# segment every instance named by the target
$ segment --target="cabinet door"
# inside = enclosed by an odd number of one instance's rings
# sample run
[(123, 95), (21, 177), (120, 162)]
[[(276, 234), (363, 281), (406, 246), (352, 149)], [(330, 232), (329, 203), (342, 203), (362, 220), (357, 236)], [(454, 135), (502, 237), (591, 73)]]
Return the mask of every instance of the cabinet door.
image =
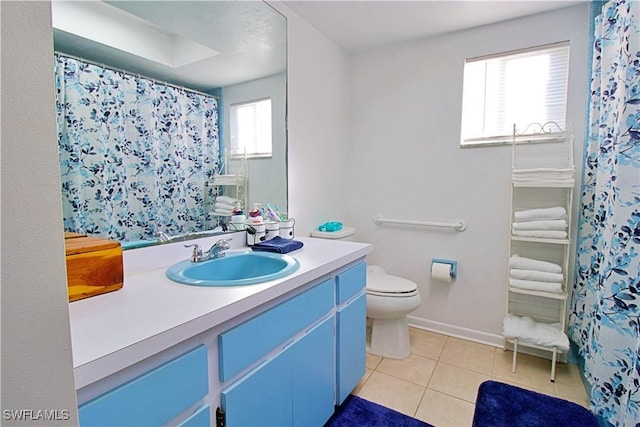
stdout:
[(312, 329), (289, 349), (293, 355), (293, 426), (322, 426), (334, 411), (335, 396), (334, 391), (335, 359), (334, 317), (331, 316)]
[(84, 426), (112, 426), (116, 425), (127, 426), (160, 426), (177, 417), (200, 399), (208, 394), (208, 374), (207, 349), (203, 345), (154, 369), (127, 383), (84, 404), (79, 407), (79, 425)]
[(222, 407), (226, 414), (226, 423), (227, 427), (245, 426), (249, 427), (292, 426), (291, 369), (291, 353), (289, 348), (259, 366), (228, 388), (222, 391)]
[(366, 294), (361, 294), (349, 303), (337, 310), (337, 377), (336, 381), (337, 405), (342, 403), (364, 375), (366, 370)]

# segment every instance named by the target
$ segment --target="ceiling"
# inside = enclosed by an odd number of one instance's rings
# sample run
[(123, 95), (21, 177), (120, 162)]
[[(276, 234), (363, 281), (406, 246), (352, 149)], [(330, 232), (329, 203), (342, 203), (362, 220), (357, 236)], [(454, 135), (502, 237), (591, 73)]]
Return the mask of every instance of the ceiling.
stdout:
[(455, 31), (476, 27), (561, 8), (577, 5), (588, 0), (560, 1), (507, 0), (497, 1), (433, 1), (429, 0), (415, 1), (390, 0), (384, 1), (330, 1), (297, 0), (282, 2), (289, 8), (348, 53), (353, 54), (401, 42), (426, 38)]
[[(55, 50), (98, 63), (198, 90), (205, 91), (280, 73), (286, 71), (286, 19), (267, 4), (259, 1), (88, 1), (53, 0), (52, 5)], [(163, 61), (161, 56), (166, 56), (170, 65)], [(150, 51), (159, 54), (145, 56)], [(192, 56), (188, 50), (196, 50)]]

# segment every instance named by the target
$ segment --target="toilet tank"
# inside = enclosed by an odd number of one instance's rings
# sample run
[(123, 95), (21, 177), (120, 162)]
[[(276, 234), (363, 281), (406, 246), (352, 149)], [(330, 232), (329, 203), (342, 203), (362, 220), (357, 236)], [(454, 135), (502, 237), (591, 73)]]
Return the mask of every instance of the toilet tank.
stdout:
[(354, 236), (356, 229), (351, 227), (344, 227), (340, 230), (331, 232), (325, 231), (313, 230), (311, 233), (311, 237), (329, 239), (334, 239), (346, 241), (354, 241)]

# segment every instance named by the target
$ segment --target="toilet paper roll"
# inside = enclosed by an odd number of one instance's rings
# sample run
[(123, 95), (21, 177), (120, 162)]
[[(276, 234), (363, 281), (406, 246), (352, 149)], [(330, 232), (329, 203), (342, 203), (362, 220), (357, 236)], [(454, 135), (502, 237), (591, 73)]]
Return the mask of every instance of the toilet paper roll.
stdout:
[(434, 262), (431, 266), (431, 275), (432, 279), (440, 281), (447, 283), (451, 283), (452, 279), (451, 269), (453, 265), (444, 263), (438, 263)]

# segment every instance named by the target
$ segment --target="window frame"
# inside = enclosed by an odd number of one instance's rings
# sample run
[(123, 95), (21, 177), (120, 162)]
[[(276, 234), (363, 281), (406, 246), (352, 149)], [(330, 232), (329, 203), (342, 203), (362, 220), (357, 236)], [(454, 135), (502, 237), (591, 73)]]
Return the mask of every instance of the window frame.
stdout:
[[(510, 145), (513, 140), (513, 133), (518, 131), (519, 142), (532, 143), (554, 141), (560, 139), (568, 125), (568, 108), (570, 65), (571, 57), (570, 40), (563, 41), (492, 54), (469, 58), (465, 60), (463, 73), (462, 106), (459, 144), (461, 148), (503, 145)], [(541, 128), (546, 129), (550, 127), (558, 130), (541, 134), (533, 133), (526, 133), (537, 118), (533, 117), (530, 123), (522, 124), (522, 129), (514, 129), (514, 124), (510, 125), (509, 133), (502, 135), (489, 135), (464, 137), (465, 123), (465, 82), (467, 77), (465, 73), (467, 64), (519, 56), (535, 52), (551, 51), (557, 49), (566, 49), (566, 67), (564, 71), (566, 78), (564, 82), (564, 101), (562, 116), (564, 123), (564, 130), (554, 121), (548, 121), (544, 123), (537, 123)], [(481, 113), (486, 115), (486, 105)], [(487, 89), (485, 84), (482, 88), (484, 93)], [(486, 104), (486, 95), (483, 100)]]
[[(273, 100), (271, 96), (267, 96), (259, 98), (237, 102), (229, 105), (229, 159), (240, 159), (244, 158), (249, 159), (258, 159), (262, 158), (267, 159), (273, 157)], [(233, 140), (233, 136), (232, 132), (233, 126), (232, 120), (234, 108), (252, 104), (256, 104), (265, 101), (269, 101), (270, 105), (271, 119), (270, 150), (269, 152), (245, 152), (239, 152), (232, 142)]]

